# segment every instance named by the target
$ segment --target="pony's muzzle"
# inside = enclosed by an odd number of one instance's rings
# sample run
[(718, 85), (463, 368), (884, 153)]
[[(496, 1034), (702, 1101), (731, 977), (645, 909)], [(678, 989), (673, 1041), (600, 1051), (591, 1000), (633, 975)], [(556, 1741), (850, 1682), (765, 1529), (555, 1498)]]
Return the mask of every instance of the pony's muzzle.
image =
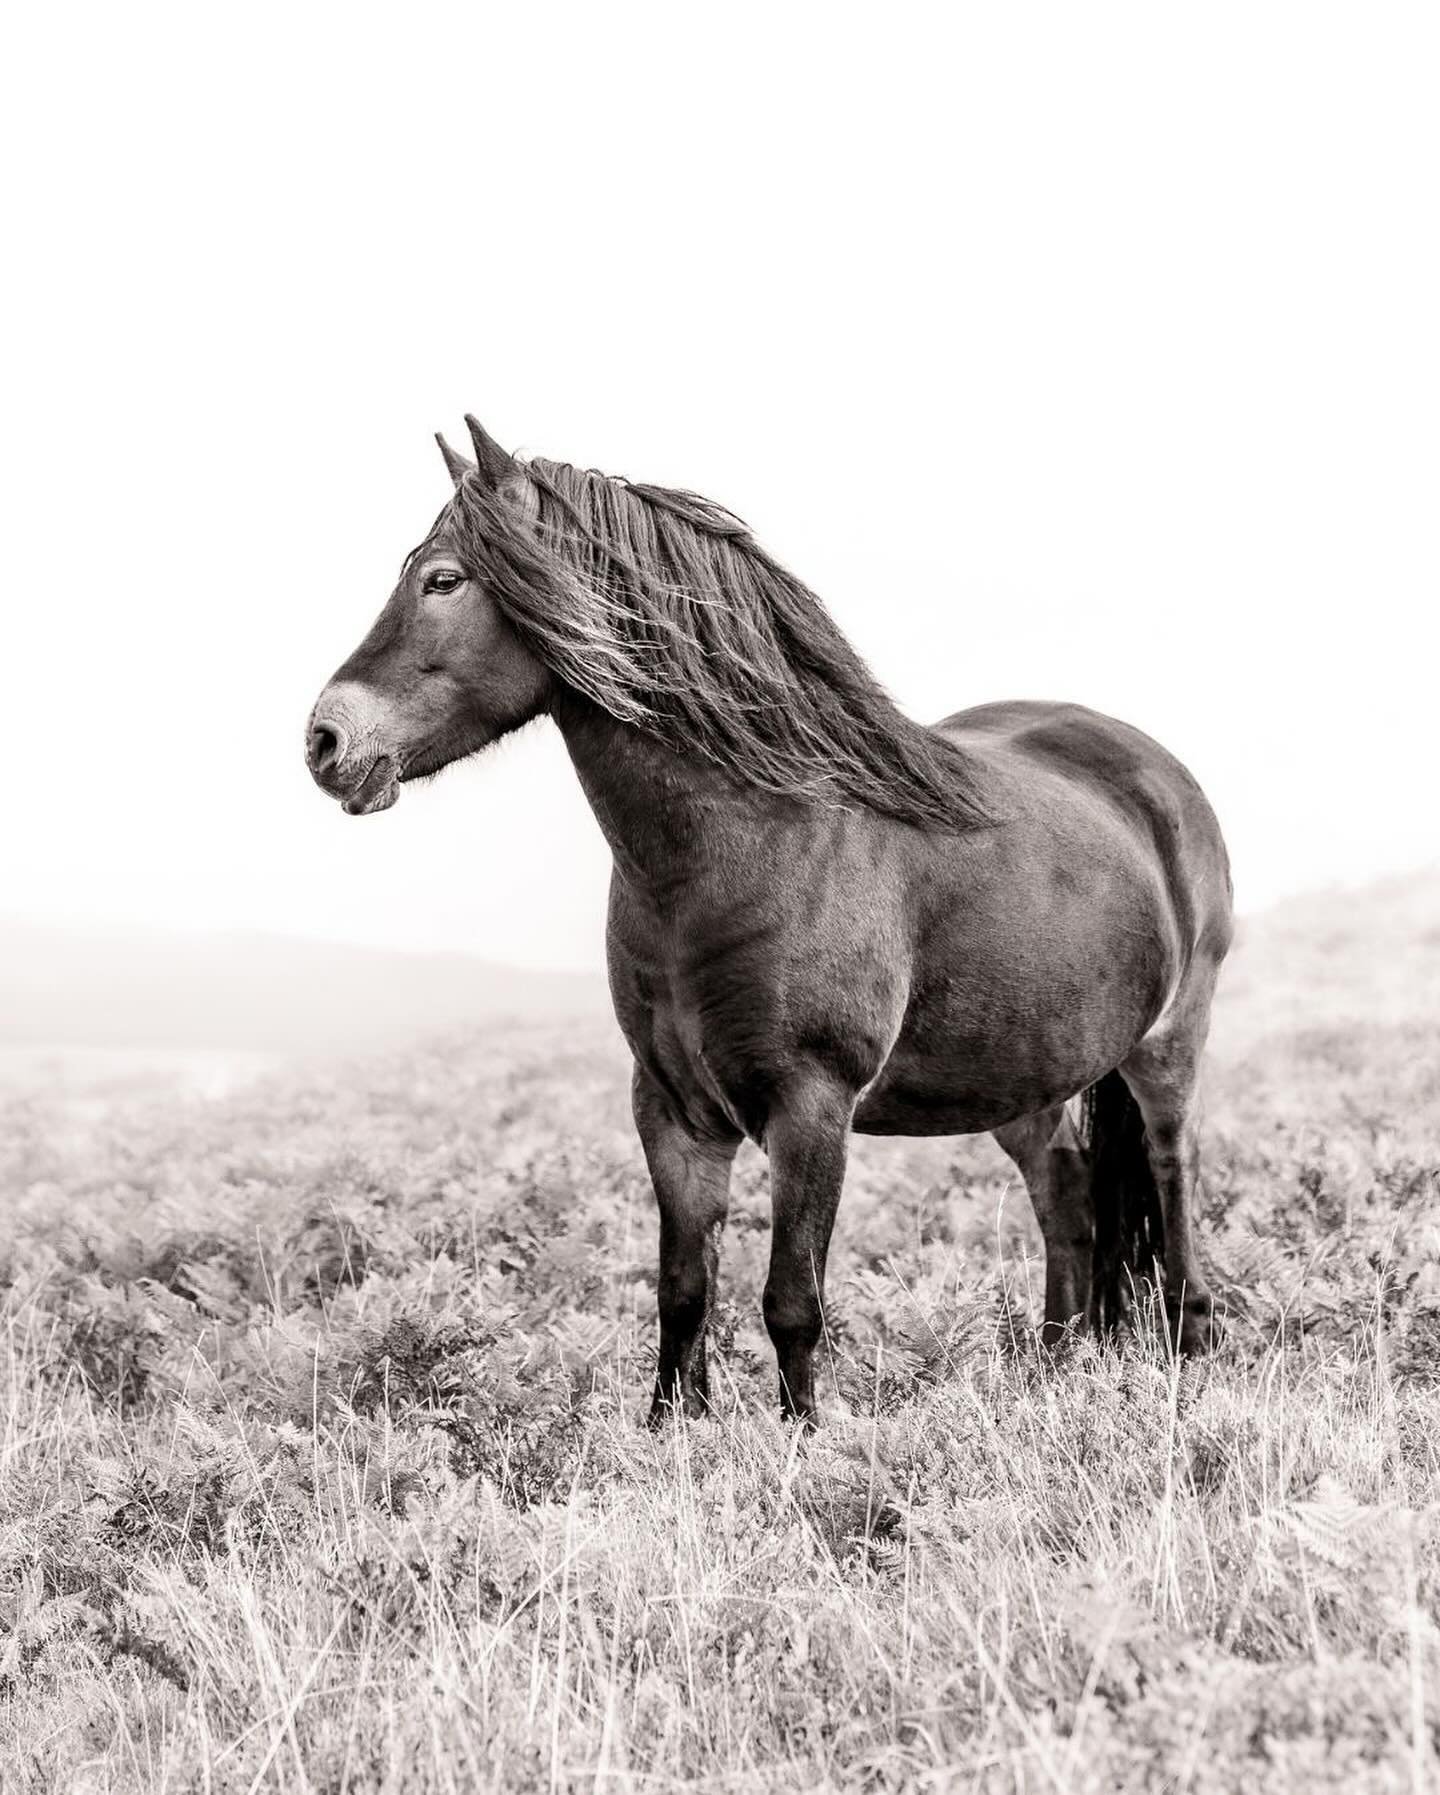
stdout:
[(347, 757), (351, 744), (351, 733), (338, 718), (317, 705), (306, 727), (306, 763), (315, 781), (328, 795), (344, 798), (353, 782), (354, 769), (347, 766)]
[(307, 762), (314, 778), (323, 785), (327, 777), (343, 760), (344, 739), (339, 730), (329, 723), (312, 721), (307, 737)]
[(350, 815), (366, 815), (391, 807), (398, 795), (400, 764), (397, 757), (381, 748), (377, 732), (357, 720), (353, 691), (330, 688), (322, 695), (306, 726), (306, 763), (316, 783)]

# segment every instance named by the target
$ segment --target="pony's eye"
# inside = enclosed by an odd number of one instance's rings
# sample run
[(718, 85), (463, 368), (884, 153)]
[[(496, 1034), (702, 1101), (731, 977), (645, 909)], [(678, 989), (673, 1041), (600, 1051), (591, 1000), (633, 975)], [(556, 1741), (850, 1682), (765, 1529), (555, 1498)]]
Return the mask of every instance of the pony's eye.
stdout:
[(446, 593), (454, 591), (463, 581), (463, 576), (452, 569), (438, 569), (427, 575), (423, 585), (423, 590), (428, 593)]

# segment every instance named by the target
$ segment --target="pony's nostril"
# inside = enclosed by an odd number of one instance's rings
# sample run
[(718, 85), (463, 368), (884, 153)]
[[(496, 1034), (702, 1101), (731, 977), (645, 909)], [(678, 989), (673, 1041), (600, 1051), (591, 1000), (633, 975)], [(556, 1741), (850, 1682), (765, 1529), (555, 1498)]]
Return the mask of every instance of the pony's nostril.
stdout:
[(315, 726), (311, 732), (310, 742), (312, 767), (317, 772), (322, 772), (331, 767), (338, 758), (339, 750), (339, 740), (337, 734), (326, 726)]

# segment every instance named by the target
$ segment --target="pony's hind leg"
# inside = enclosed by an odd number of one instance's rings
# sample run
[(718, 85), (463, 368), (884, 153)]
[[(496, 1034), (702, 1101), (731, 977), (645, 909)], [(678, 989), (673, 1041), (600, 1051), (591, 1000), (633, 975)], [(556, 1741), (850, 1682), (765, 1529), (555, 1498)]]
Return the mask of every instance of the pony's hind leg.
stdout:
[(652, 1427), (677, 1408), (689, 1415), (703, 1414), (709, 1402), (706, 1337), (715, 1294), (720, 1237), (728, 1209), (731, 1166), (738, 1146), (738, 1136), (697, 1136), (675, 1119), (667, 1100), (647, 1075), (637, 1066), (632, 1087), (632, 1107), (660, 1211), (660, 1251), (658, 1287), (660, 1338), (656, 1383), (649, 1418)]
[(1182, 1354), (1206, 1351), (1215, 1343), (1214, 1301), (1199, 1260), (1195, 1229), (1200, 1187), (1197, 1086), (1218, 964), (1202, 963), (1193, 968), (1189, 979), (1166, 1014), (1118, 1069), (1139, 1106), (1144, 1123), (1145, 1150), (1163, 1215), (1165, 1300), (1175, 1341)]
[(1005, 1124), (993, 1131), (993, 1137), (1012, 1160), (1023, 1177), (1045, 1245), (1046, 1266), (1044, 1340), (1051, 1345), (1062, 1338), (1073, 1319), (1085, 1320), (1089, 1305), (1095, 1222), (1088, 1161), (1063, 1103)]

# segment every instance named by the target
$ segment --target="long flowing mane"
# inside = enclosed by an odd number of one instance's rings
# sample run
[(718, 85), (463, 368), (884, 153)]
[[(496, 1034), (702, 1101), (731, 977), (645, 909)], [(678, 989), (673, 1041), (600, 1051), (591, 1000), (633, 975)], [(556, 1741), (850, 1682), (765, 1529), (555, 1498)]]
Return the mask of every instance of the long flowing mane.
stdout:
[(809, 589), (765, 553), (739, 518), (699, 495), (636, 483), (534, 458), (520, 466), (520, 485), (497, 494), (475, 477), (465, 477), (436, 528), (486, 586), (514, 629), (555, 675), (609, 713), (680, 750), (701, 754), (740, 783), (785, 796), (868, 808), (918, 826), (964, 831), (992, 820), (974, 792), (971, 763), (958, 745), (901, 714)]

